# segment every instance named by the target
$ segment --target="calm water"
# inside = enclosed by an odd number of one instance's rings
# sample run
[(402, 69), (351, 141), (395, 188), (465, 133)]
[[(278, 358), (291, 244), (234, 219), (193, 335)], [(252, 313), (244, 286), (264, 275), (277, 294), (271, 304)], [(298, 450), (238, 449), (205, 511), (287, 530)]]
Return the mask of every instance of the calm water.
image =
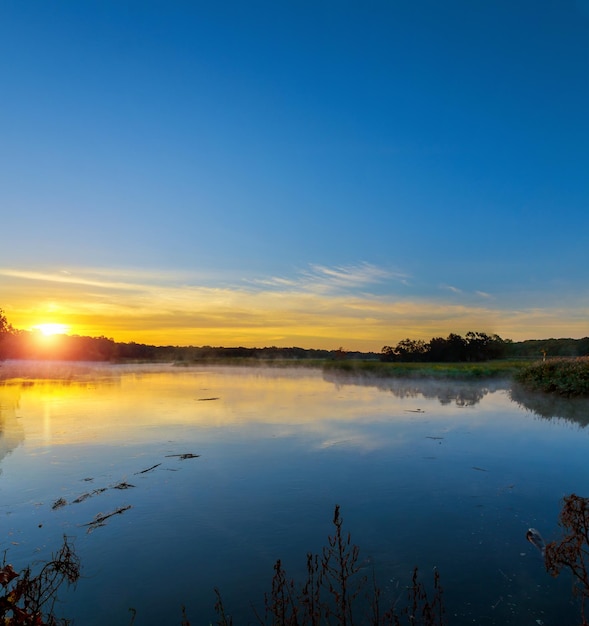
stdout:
[[(8, 551), (8, 561), (19, 567), (48, 556), (59, 547), (63, 533), (72, 538), (83, 563), (83, 576), (73, 593), (64, 593), (59, 612), (81, 625), (130, 624), (130, 606), (138, 610), (136, 625), (179, 624), (182, 603), (194, 625), (215, 622), (213, 587), (219, 587), (236, 624), (254, 623), (251, 605), (260, 606), (271, 582), (273, 562), (280, 557), (291, 577), (303, 576), (306, 552), (319, 552), (330, 532), (334, 506), (340, 504), (345, 524), (369, 569), (373, 569), (385, 600), (397, 599), (416, 564), (428, 582), (435, 566), (441, 573), (449, 624), (578, 624), (578, 610), (571, 599), (569, 578), (552, 579), (545, 573), (539, 553), (524, 539), (528, 526), (538, 527), (547, 540), (556, 537), (561, 498), (571, 492), (588, 496), (589, 402), (543, 404), (541, 399), (519, 395), (514, 402), (507, 383), (467, 384), (351, 380), (313, 370), (129, 366), (75, 366), (63, 364), (45, 364), (32, 380), (25, 364), (5, 364), (18, 378), (0, 383), (0, 549)], [(88, 533), (94, 516), (131, 505), (129, 509)], [(104, 488), (77, 504), (74, 499)], [(68, 504), (53, 510), (59, 497)], [(114, 489), (123, 481), (135, 487)], [(201, 456), (182, 459), (182, 453)]]

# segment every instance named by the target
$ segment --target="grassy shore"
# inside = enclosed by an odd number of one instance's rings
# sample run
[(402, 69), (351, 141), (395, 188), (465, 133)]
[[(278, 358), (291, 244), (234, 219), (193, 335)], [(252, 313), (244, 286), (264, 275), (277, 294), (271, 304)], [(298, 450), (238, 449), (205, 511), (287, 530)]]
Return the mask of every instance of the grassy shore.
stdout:
[(194, 361), (181, 361), (176, 363), (177, 366), (211, 365), (230, 366), (247, 366), (251, 367), (262, 366), (284, 368), (314, 368), (332, 372), (338, 372), (392, 378), (428, 378), (464, 380), (474, 380), (486, 378), (511, 378), (518, 372), (530, 364), (530, 360), (499, 360), (476, 363), (420, 363), (398, 362), (394, 363), (375, 360), (351, 359), (334, 360), (328, 359), (258, 359), (242, 357), (228, 357), (224, 358), (201, 359)]
[(367, 361), (343, 360), (341, 361), (325, 361), (322, 367), (326, 370), (384, 377), (409, 378), (428, 378), (462, 380), (476, 380), (486, 378), (511, 378), (525, 367), (529, 366), (529, 361), (519, 360), (499, 360), (476, 363), (418, 363)]
[(476, 380), (490, 378), (506, 378), (513, 379), (527, 389), (565, 397), (589, 397), (589, 356), (575, 358), (555, 358), (537, 362), (531, 362), (527, 360), (497, 360), (478, 363), (392, 363), (373, 361), (327, 361), (322, 365), (325, 370), (383, 377), (412, 378), (428, 378), (458, 380)]

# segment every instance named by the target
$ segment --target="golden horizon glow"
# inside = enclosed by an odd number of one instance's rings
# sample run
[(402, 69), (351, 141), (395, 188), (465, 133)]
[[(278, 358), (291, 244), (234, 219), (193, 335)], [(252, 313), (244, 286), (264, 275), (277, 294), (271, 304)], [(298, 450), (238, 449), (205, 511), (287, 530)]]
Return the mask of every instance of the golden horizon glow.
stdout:
[[(406, 338), (427, 340), (454, 332), (462, 335), (471, 330), (498, 334), (505, 339), (517, 341), (555, 337), (581, 338), (588, 335), (589, 304), (583, 300), (570, 304), (560, 300), (542, 307), (520, 303), (516, 308), (499, 295), (479, 290), (468, 293), (441, 288), (430, 297), (410, 292), (410, 276), (386, 274), (379, 268), (364, 264), (357, 267), (329, 269), (318, 266), (291, 279), (274, 278), (231, 282), (212, 277), (157, 272), (83, 269), (66, 272), (25, 273), (0, 268), (5, 294), (2, 308), (13, 328), (34, 328), (48, 335), (63, 333), (94, 337), (104, 336), (119, 342), (134, 342), (154, 345), (197, 346), (291, 347), (377, 351)], [(377, 290), (386, 279), (386, 293), (370, 293), (370, 289)]]

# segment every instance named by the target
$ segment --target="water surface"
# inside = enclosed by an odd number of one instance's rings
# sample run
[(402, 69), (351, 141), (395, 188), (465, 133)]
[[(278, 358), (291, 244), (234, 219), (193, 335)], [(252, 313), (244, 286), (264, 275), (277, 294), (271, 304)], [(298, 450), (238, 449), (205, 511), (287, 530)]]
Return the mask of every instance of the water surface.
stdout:
[[(560, 624), (578, 622), (578, 609), (571, 599), (569, 578), (551, 579), (545, 572), (540, 555), (524, 538), (528, 526), (538, 527), (548, 540), (558, 535), (557, 519), (563, 495), (573, 492), (587, 496), (587, 401), (545, 406), (538, 397), (510, 391), (508, 383), (432, 383), (348, 378), (313, 370), (264, 368), (74, 365), (62, 363), (38, 366), (35, 374), (24, 364), (4, 364), (16, 376), (0, 383), (0, 547), (17, 568), (46, 557), (59, 546), (63, 533), (72, 538), (83, 563), (83, 577), (74, 593), (66, 593), (59, 612), (83, 625), (129, 624), (131, 606), (139, 612), (135, 624), (178, 624), (183, 603), (194, 625), (215, 622), (213, 587), (218, 587), (237, 625), (254, 622), (251, 604), (260, 607), (278, 557), (293, 578), (303, 576), (306, 552), (318, 552), (330, 533), (334, 504), (340, 504), (345, 525), (368, 568), (374, 571), (385, 601), (396, 600), (417, 564), (426, 581), (437, 567), (444, 587), (449, 624)], [(95, 529), (87, 525), (95, 516), (132, 506)], [(61, 497), (67, 504), (54, 510), (53, 506)], [(134, 487), (116, 489), (123, 482)]]

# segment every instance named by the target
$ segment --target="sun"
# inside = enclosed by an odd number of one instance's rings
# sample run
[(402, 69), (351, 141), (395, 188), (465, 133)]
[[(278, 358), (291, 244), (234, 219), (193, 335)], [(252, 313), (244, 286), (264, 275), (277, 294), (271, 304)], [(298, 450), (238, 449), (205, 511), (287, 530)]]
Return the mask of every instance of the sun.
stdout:
[(55, 335), (66, 334), (70, 327), (64, 324), (54, 323), (45, 323), (34, 326), (33, 329), (41, 332), (45, 336), (50, 336)]

